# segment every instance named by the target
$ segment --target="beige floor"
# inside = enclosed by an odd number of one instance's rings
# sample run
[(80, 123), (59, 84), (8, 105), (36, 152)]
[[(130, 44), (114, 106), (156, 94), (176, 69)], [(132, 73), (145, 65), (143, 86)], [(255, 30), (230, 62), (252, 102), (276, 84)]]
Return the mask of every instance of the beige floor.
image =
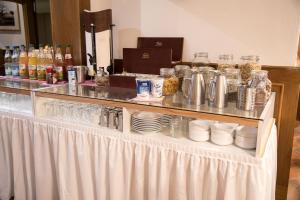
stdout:
[(288, 200), (300, 200), (300, 123), (299, 121), (295, 130), (294, 140), (291, 165), (290, 174), (290, 178), (288, 192)]

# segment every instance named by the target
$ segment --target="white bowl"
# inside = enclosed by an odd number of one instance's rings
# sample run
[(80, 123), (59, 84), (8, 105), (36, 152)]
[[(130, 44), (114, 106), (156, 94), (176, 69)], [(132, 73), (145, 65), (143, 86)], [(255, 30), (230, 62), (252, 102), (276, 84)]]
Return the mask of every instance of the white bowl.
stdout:
[(235, 144), (240, 147), (246, 149), (254, 149), (256, 148), (256, 144), (257, 142), (256, 138), (248, 138), (237, 136), (235, 139)]
[(216, 122), (212, 121), (206, 120), (194, 120), (189, 122), (189, 127), (196, 127), (203, 130), (208, 130), (210, 129), (210, 125)]
[(219, 145), (223, 146), (228, 145), (234, 144), (233, 143), (234, 140), (232, 135), (230, 134), (214, 134), (212, 133), (211, 137), (211, 141), (216, 144)]
[(240, 126), (236, 128), (236, 136), (244, 137), (249, 138), (255, 138), (256, 140), (257, 136), (257, 133), (258, 129), (254, 127), (242, 126)]
[(189, 138), (194, 141), (198, 142), (202, 142), (207, 141), (210, 139), (210, 135), (209, 131), (200, 131), (190, 130), (189, 133)]

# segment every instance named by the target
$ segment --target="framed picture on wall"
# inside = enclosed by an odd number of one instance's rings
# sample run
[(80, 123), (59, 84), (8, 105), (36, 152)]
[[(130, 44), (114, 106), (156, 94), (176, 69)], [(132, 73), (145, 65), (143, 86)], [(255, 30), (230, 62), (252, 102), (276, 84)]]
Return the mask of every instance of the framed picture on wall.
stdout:
[(5, 32), (20, 31), (20, 26), (19, 9), (18, 4), (13, 2), (4, 1), (0, 1), (0, 32)]

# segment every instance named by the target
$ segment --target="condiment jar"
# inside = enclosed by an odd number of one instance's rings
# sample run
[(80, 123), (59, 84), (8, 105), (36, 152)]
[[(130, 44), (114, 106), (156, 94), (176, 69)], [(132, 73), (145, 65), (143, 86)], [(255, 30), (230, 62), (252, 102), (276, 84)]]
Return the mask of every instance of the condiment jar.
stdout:
[(268, 71), (264, 70), (253, 70), (251, 73), (251, 79), (249, 82), (249, 86), (256, 89), (255, 96), (255, 107), (263, 107), (267, 102), (271, 94), (271, 90), (272, 84), (270, 80), (268, 78)]
[(192, 61), (192, 70), (195, 71), (199, 68), (197, 67), (205, 67), (209, 66), (209, 64), (208, 53), (206, 52), (199, 52), (194, 54), (194, 57)]
[(241, 59), (241, 63), (239, 64), (239, 68), (241, 72), (241, 76), (242, 80), (243, 83), (247, 83), (249, 80), (251, 76), (251, 71), (254, 70), (259, 70), (261, 69), (261, 65), (259, 63), (259, 56), (242, 56)]
[(231, 68), (235, 68), (235, 64), (233, 62), (233, 55), (231, 54), (224, 54), (219, 56), (218, 66), (218, 70), (222, 71), (223, 72), (226, 70), (224, 69)]
[(179, 80), (175, 75), (175, 69), (173, 68), (161, 68), (160, 71), (160, 75), (164, 78), (163, 89), (163, 95), (166, 96), (172, 95), (176, 93), (178, 89), (179, 85)]
[(240, 69), (230, 68), (226, 68), (224, 69), (227, 82), (228, 98), (229, 101), (235, 101), (237, 100), (237, 96), (238, 86), (240, 85), (241, 81)]

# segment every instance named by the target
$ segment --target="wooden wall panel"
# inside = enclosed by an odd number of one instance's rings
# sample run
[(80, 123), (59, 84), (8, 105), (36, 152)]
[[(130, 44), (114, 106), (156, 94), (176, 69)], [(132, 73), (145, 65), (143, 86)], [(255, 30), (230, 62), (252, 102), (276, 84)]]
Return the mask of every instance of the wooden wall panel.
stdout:
[(62, 44), (68, 44), (72, 45), (73, 52), (74, 64), (79, 65), (85, 62), (86, 57), (85, 54), (85, 42), (83, 28), (83, 24), (81, 21), (81, 12), (85, 9), (90, 9), (90, 1), (86, 0), (50, 0), (50, 8), (52, 27), (52, 35), (53, 45)]
[(300, 75), (300, 68), (296, 67), (278, 67), (264, 66), (263, 69), (268, 70), (270, 79), (273, 84), (273, 91), (277, 92), (276, 99), (275, 117), (276, 117), (278, 129), (278, 151), (277, 174), (276, 197), (277, 200), (283, 200), (287, 198), (287, 193), (289, 178), (292, 148), (293, 148), (293, 142), (294, 130), (296, 123), (297, 110), (299, 97)]

